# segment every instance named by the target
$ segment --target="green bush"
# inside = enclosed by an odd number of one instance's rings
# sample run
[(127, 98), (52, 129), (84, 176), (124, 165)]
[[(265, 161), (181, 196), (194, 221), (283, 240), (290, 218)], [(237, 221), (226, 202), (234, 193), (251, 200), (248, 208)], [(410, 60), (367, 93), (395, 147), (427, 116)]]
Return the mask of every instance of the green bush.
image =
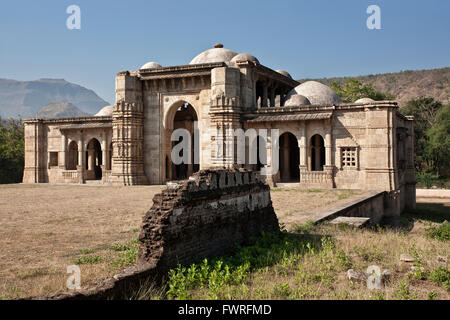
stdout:
[(425, 229), (426, 232), (429, 237), (443, 241), (447, 241), (450, 240), (450, 223), (447, 221), (445, 221), (441, 224), (435, 225), (429, 224)]
[(443, 286), (445, 290), (450, 291), (450, 268), (446, 268), (441, 266), (431, 272), (428, 278), (432, 281)]

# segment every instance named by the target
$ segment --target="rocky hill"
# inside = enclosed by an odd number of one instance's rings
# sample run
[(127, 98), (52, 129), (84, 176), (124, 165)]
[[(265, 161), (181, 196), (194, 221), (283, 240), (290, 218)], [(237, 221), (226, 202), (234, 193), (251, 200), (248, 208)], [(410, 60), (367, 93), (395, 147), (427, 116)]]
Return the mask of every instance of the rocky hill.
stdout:
[(39, 110), (51, 103), (57, 101), (65, 103), (70, 103), (78, 107), (83, 112), (94, 114), (100, 110), (103, 106), (109, 105), (109, 103), (98, 96), (94, 91), (73, 83), (68, 82), (63, 79), (41, 79), (33, 81), (19, 81), (7, 79), (0, 79), (0, 117), (6, 118), (11, 117), (21, 117), (23, 118), (34, 117)]
[(36, 117), (41, 118), (58, 118), (79, 117), (85, 117), (92, 116), (92, 114), (84, 112), (71, 103), (63, 102), (54, 102), (47, 105), (42, 108), (36, 113)]
[[(367, 84), (372, 84), (376, 90), (393, 94), (398, 102), (403, 105), (412, 98), (416, 98), (424, 96), (431, 97), (444, 103), (450, 103), (450, 86), (449, 82), (450, 76), (450, 67), (437, 69), (410, 71), (404, 71), (396, 73), (389, 73), (373, 75), (359, 76), (353, 77)], [(315, 80), (323, 83), (327, 85), (334, 81), (343, 84), (347, 78), (345, 77), (338, 77), (334, 78), (310, 79), (298, 80), (301, 82), (308, 80)]]

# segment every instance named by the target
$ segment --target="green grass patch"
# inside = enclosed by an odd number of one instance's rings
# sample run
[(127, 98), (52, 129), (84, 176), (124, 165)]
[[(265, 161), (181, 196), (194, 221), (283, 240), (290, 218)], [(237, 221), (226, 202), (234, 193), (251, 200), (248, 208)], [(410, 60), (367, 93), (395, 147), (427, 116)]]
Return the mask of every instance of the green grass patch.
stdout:
[(118, 252), (118, 256), (112, 261), (112, 265), (118, 267), (122, 267), (131, 265), (136, 263), (137, 259), (138, 251), (138, 243), (139, 243), (138, 239), (134, 239), (124, 244), (115, 244), (109, 247), (112, 250)]
[(95, 264), (100, 262), (103, 261), (103, 258), (99, 256), (85, 256), (83, 257), (78, 258), (74, 260), (73, 259), (73, 263), (78, 264), (76, 265), (83, 264)]

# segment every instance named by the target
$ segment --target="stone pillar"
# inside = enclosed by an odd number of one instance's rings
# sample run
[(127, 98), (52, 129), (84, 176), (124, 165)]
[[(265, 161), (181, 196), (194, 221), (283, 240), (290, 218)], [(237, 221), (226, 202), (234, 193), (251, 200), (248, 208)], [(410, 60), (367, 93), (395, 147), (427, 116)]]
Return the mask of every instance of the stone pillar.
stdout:
[(300, 182), (302, 183), (304, 179), (304, 177), (308, 169), (307, 165), (308, 151), (307, 153), (308, 148), (306, 134), (306, 122), (302, 122), (300, 125), (300, 139), (298, 142), (300, 150), (299, 149), (300, 161), (299, 168), (300, 178)]
[[(272, 154), (272, 145), (271, 132), (269, 132), (267, 136), (266, 145), (266, 162), (267, 162), (264, 166), (265, 169), (267, 173), (271, 172), (273, 164), (272, 159), (273, 155)], [(262, 177), (268, 185), (272, 187), (276, 187), (276, 178), (277, 172), (273, 172), (273, 174), (269, 174)], [(279, 159), (275, 159), (276, 162)], [(279, 144), (278, 147), (279, 149)], [(259, 158), (259, 153), (258, 156)]]
[(264, 84), (263, 87), (263, 94), (261, 100), (261, 107), (267, 107), (268, 93), (268, 88), (267, 84)]
[(325, 146), (325, 165), (327, 166), (331, 166), (332, 164), (332, 147), (331, 136), (331, 132), (327, 132), (325, 136), (325, 142), (324, 140)]
[(85, 158), (84, 153), (83, 138), (81, 137), (78, 141), (78, 166), (77, 164), (78, 179), (79, 183), (84, 183), (85, 179), (84, 175), (85, 171)]
[(300, 167), (306, 167), (307, 165), (307, 148), (306, 129), (306, 123), (302, 123), (300, 127), (300, 138), (299, 142), (300, 154)]
[(285, 96), (286, 98), (285, 94), (281, 93), (280, 96), (280, 106), (284, 106), (285, 102)]
[(273, 86), (270, 91), (270, 107), (275, 107), (275, 89)]
[(61, 169), (65, 170), (66, 168), (66, 157), (67, 141), (67, 137), (61, 131), (61, 150), (59, 160), (60, 161), (59, 165)]

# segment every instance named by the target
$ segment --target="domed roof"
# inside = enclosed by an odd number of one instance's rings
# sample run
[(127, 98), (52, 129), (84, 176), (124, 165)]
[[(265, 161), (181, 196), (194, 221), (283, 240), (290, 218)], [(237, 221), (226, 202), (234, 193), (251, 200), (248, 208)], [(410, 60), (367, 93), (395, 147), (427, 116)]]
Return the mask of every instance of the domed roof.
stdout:
[(305, 96), (297, 94), (293, 94), (295, 95), (290, 96), (288, 100), (285, 102), (284, 106), (291, 107), (289, 106), (293, 106), (310, 105), (311, 104), (309, 100)]
[(283, 75), (292, 79), (291, 75), (286, 71), (284, 70), (274, 70), (277, 72)]
[(230, 62), (233, 63), (237, 62), (238, 61), (249, 61), (254, 62), (259, 64), (259, 60), (254, 56), (250, 54), (246, 53), (240, 53), (233, 57)]
[(237, 55), (238, 54), (228, 49), (224, 48), (222, 44), (215, 44), (214, 48), (204, 51), (199, 54), (194, 58), (193, 58), (189, 64), (198, 64), (218, 62), (230, 62), (230, 61), (233, 57)]
[(145, 63), (143, 66), (142, 65), (140, 69), (154, 69), (163, 67), (159, 64), (155, 62), (149, 62)]
[(354, 103), (371, 103), (376, 101), (370, 98), (364, 97), (366, 98), (361, 98), (355, 101)]
[(341, 98), (329, 87), (323, 84), (316, 81), (308, 81), (299, 85), (290, 91), (287, 96), (288, 99), (293, 95), (297, 94), (305, 96), (311, 103), (312, 105), (331, 104), (337, 104), (342, 103)]
[(94, 115), (95, 116), (99, 116), (97, 117), (104, 116), (112, 116), (113, 108), (113, 106), (106, 106), (102, 108), (99, 112)]

